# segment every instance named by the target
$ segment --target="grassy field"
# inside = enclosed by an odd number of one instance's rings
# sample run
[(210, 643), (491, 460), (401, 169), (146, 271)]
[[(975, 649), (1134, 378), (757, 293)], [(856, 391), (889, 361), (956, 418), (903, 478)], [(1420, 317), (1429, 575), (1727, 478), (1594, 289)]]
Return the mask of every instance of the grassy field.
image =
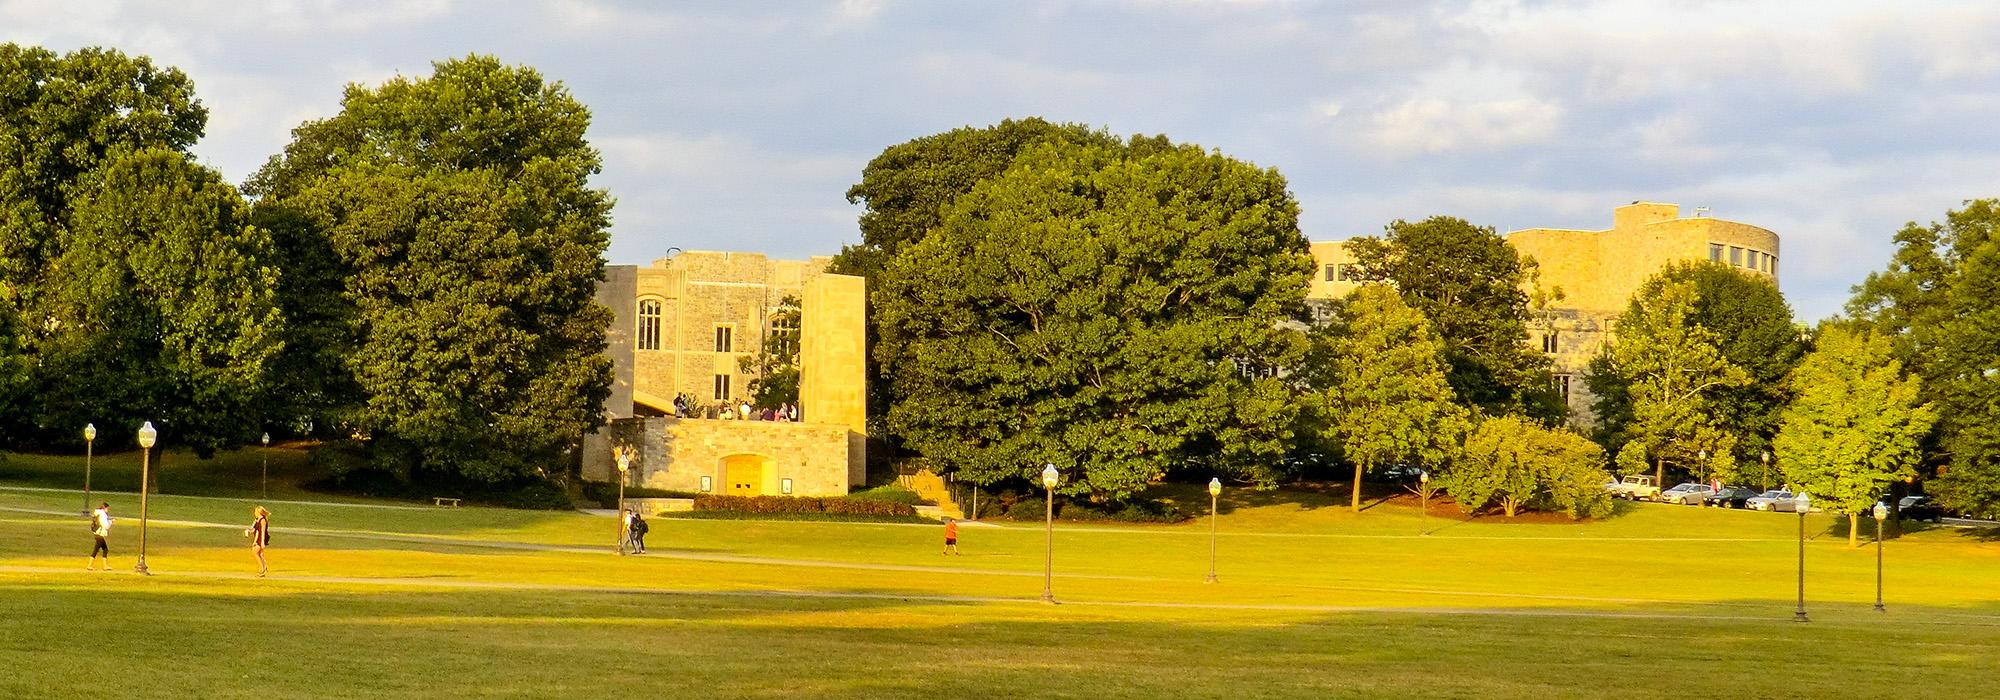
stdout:
[[(1875, 551), (1846, 547), (1844, 523), (1817, 513), (1806, 520), (1809, 624), (1791, 623), (1799, 522), (1795, 516), (1622, 503), (1619, 515), (1587, 524), (1421, 514), (1401, 498), (1349, 514), (1337, 492), (1226, 493), (1217, 526), (1219, 584), (1207, 584), (1208, 522), (1165, 526), (1057, 525), (1055, 607), (1039, 604), (1044, 536), (1038, 523), (964, 528), (964, 557), (940, 557), (937, 526), (655, 519), (648, 556), (616, 557), (611, 518), (575, 513), (275, 502), (271, 578), (257, 579), (242, 536), (251, 501), (166, 494), (153, 499), (148, 539), (152, 578), (129, 575), (138, 538), (137, 495), (114, 493), (116, 574), (85, 573), (81, 495), (32, 478), (0, 487), (0, 697), (633, 696), (668, 697), (1716, 697), (1969, 697), (2000, 684), (2000, 541), (1993, 533), (1945, 528), (1924, 529), (1888, 543), (1887, 614), (1873, 612)], [(1740, 678), (1740, 684), (1690, 686), (1693, 678)], [(1191, 504), (1206, 498), (1191, 489), (1173, 491)]]

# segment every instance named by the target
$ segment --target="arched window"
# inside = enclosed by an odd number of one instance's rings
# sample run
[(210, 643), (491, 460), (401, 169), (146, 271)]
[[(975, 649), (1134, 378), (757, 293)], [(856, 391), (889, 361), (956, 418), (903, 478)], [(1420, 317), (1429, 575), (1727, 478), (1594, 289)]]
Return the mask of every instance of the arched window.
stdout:
[(638, 305), (637, 350), (659, 350), (662, 312), (662, 301), (655, 299), (641, 299)]

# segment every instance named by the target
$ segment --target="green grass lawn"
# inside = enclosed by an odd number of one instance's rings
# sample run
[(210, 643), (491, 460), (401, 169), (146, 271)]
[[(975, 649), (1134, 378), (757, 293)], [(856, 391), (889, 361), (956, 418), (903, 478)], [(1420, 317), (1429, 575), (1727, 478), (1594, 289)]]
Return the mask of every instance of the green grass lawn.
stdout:
[[(655, 519), (647, 557), (612, 555), (613, 520), (577, 513), (273, 503), (272, 578), (257, 580), (241, 534), (252, 500), (155, 496), (148, 545), (153, 577), (85, 572), (81, 493), (0, 488), (0, 660), (0, 697), (640, 696), (655, 697), (1772, 697), (1975, 697), (2000, 683), (2000, 541), (1992, 533), (1933, 527), (1888, 543), (1888, 614), (1873, 613), (1874, 549), (1847, 547), (1845, 523), (1819, 513), (1807, 518), (1808, 624), (1791, 623), (1799, 522), (1795, 516), (1623, 503), (1617, 516), (1589, 523), (1425, 516), (1401, 498), (1350, 514), (1337, 491), (1226, 492), (1217, 526), (1219, 584), (1204, 584), (1210, 544), (1206, 519), (1168, 526), (1057, 524), (1055, 606), (1039, 605), (1045, 534), (1037, 523), (962, 529), (963, 557), (940, 557), (938, 526)], [(114, 494), (116, 564), (129, 572), (138, 537), (137, 496)], [(1741, 685), (1686, 685), (1694, 677), (1740, 677)], [(1169, 488), (1192, 507), (1205, 493)]]

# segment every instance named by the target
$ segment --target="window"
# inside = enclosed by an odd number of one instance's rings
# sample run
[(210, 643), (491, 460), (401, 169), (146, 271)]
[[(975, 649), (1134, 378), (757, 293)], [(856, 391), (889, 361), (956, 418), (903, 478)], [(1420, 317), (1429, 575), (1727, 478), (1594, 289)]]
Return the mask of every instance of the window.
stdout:
[(727, 401), (731, 399), (730, 391), (731, 387), (731, 376), (726, 374), (719, 374), (714, 376), (714, 400), (721, 401)]
[(1765, 259), (1766, 267), (1765, 271), (1774, 276), (1776, 275), (1776, 260), (1775, 256), (1766, 254)]
[(1742, 256), (1744, 249), (1734, 246), (1730, 247), (1729, 264), (1736, 266), (1742, 266)]
[(715, 327), (715, 336), (714, 351), (719, 353), (724, 352), (733, 352), (733, 327), (726, 325), (719, 325)]
[(637, 350), (660, 350), (660, 339), (662, 308), (661, 300), (651, 299), (641, 299), (638, 306)]
[(799, 315), (795, 306), (771, 315), (768, 333), (771, 341), (766, 344), (786, 353), (797, 353), (799, 346)]
[(1555, 330), (1551, 330), (1543, 334), (1541, 341), (1542, 351), (1545, 353), (1553, 354), (1558, 352), (1560, 345), (1559, 332)]
[(1567, 374), (1558, 374), (1554, 376), (1554, 388), (1565, 406), (1569, 405), (1571, 401), (1571, 390), (1572, 376)]
[(1337, 280), (1338, 264), (1329, 264), (1324, 266), (1324, 271), (1325, 281), (1332, 282)]
[(1343, 282), (1350, 281), (1350, 278), (1346, 271), (1347, 264), (1335, 264), (1336, 281)]
[(1722, 262), (1724, 253), (1724, 245), (1712, 243), (1709, 246), (1710, 261), (1715, 262)]
[(1749, 250), (1746, 255), (1747, 259), (1747, 267), (1753, 270), (1762, 270), (1760, 260), (1761, 252), (1754, 250)]

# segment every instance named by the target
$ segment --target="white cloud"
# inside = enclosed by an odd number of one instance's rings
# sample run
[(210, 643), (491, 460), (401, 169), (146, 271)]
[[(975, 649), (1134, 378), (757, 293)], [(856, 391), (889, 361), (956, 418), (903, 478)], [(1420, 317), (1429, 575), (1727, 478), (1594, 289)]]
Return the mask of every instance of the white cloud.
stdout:
[(1464, 150), (1480, 151), (1509, 149), (1543, 142), (1555, 134), (1563, 114), (1562, 106), (1533, 98), (1520, 98), (1472, 102), (1457, 102), (1436, 98), (1423, 97), (1408, 99), (1370, 116), (1369, 136), (1374, 146), (1392, 155), (1433, 154)]

